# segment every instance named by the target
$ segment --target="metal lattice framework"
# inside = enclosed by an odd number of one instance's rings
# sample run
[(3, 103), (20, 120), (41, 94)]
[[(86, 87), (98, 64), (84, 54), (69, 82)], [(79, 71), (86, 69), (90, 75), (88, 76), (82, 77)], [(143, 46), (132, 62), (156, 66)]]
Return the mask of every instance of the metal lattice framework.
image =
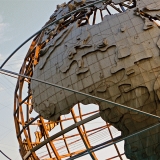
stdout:
[[(119, 135), (115, 136), (113, 132), (113, 127), (109, 124), (102, 121), (94, 127), (86, 127), (90, 122), (95, 121), (99, 118), (99, 114), (98, 107), (91, 107), (92, 109), (88, 112), (86, 114), (83, 105), (79, 104), (72, 109), (70, 114), (66, 117), (62, 115), (59, 120), (55, 122), (48, 121), (39, 115), (36, 114), (33, 110), (31, 101), (32, 97), (30, 86), (31, 79), (19, 76), (16, 87), (15, 91), (14, 102), (14, 117), (17, 137), (20, 147), (20, 153), (23, 159), (30, 159), (28, 160), (37, 159), (47, 159), (45, 160), (58, 159), (57, 160), (69, 158), (82, 152), (87, 151), (92, 159), (99, 159), (96, 154), (92, 149), (99, 143), (92, 142), (95, 140), (99, 141), (103, 133), (108, 132), (108, 136), (101, 140), (109, 142), (108, 144), (117, 140), (121, 138)], [(63, 21), (58, 21), (53, 14), (46, 25), (54, 22), (58, 22), (53, 30), (44, 30), (37, 35), (34, 39), (25, 58), (22, 66), (19, 73), (27, 76), (32, 77), (34, 70), (35, 65), (37, 65), (40, 57), (39, 53), (42, 48), (62, 30), (66, 27), (71, 23), (77, 21), (78, 25), (81, 26), (90, 23), (93, 25), (96, 23), (96, 18), (99, 10), (101, 20), (103, 20), (103, 11), (105, 10), (109, 15), (113, 12), (124, 12), (128, 8), (135, 7), (135, 1), (127, 1), (123, 3), (116, 5), (110, 1), (105, 1), (103, 4), (103, 8), (98, 8), (91, 4), (89, 8), (83, 4), (81, 9), (74, 11), (74, 17), (70, 15), (59, 18)], [(121, 153), (119, 149), (115, 143), (114, 146), (116, 152), (115, 156), (108, 158), (113, 159), (119, 157), (119, 159), (122, 159), (123, 153)], [(42, 36), (45, 32), (49, 35), (47, 41), (42, 41)], [(66, 127), (65, 123), (66, 123), (70, 126)], [(58, 132), (53, 130), (57, 130), (58, 126)]]

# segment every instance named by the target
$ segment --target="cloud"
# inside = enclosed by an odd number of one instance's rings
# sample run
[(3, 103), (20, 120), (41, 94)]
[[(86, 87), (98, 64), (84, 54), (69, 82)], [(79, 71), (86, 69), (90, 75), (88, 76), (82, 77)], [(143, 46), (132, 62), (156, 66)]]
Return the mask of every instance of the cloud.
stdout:
[(0, 56), (0, 65), (2, 63), (3, 57), (1, 53)]
[(0, 24), (3, 20), (3, 19), (1, 15), (0, 16)]
[(0, 91), (4, 90), (5, 89), (0, 86)]
[(2, 53), (0, 53), (0, 61), (4, 59), (4, 57)]
[(5, 36), (6, 31), (7, 32), (9, 25), (9, 24), (4, 22), (3, 18), (0, 14), (0, 43), (5, 42), (7, 40)]
[(3, 34), (5, 29), (7, 25), (6, 23), (1, 22), (0, 25), (0, 35), (2, 35)]
[(7, 24), (3, 22), (3, 19), (1, 15), (0, 16), (0, 35), (2, 35), (3, 34), (5, 29), (7, 25)]

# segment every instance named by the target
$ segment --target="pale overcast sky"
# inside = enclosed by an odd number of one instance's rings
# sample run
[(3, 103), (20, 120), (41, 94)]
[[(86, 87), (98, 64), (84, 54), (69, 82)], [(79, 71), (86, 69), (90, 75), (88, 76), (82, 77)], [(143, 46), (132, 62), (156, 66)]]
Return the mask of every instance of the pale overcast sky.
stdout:
[[(13, 52), (21, 43), (38, 30), (43, 26), (55, 9), (57, 4), (62, 4), (65, 0), (0, 0), (0, 66), (5, 59), (5, 58)], [(0, 104), (0, 149), (6, 154), (13, 160), (21, 160), (18, 149), (19, 149), (18, 144), (16, 137), (14, 124), (13, 113), (13, 102), (14, 92), (16, 81), (15, 79), (1, 75), (0, 76), (0, 95), (1, 99)], [(24, 57), (29, 47), (30, 43), (28, 43), (14, 56), (11, 59), (3, 68), (18, 72), (22, 63)], [(6, 160), (6, 158), (0, 154), (0, 160)]]

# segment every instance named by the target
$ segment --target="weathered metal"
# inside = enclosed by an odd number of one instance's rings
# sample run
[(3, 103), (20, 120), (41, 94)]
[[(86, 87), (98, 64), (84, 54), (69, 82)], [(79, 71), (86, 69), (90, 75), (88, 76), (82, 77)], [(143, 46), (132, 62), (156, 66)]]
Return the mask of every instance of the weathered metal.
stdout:
[[(123, 103), (120, 99), (109, 98), (102, 96), (106, 93), (105, 86), (108, 88), (112, 86), (111, 82), (111, 78), (107, 79), (107, 86), (104, 85), (106, 76), (104, 72), (97, 76), (96, 79), (100, 78), (103, 83), (95, 82), (100, 85), (95, 90), (98, 93), (94, 94), (94, 87), (87, 78), (97, 70), (93, 63), (95, 57), (90, 55), (90, 61), (88, 55), (95, 52), (100, 53), (108, 53), (112, 59), (113, 66), (109, 65), (105, 68), (107, 61), (103, 63), (101, 70), (108, 70), (110, 66), (112, 76), (116, 75), (117, 79), (121, 81), (127, 81), (122, 84), (118, 83), (119, 89), (112, 88), (112, 93), (121, 89), (121, 94), (125, 94), (123, 98), (130, 98), (126, 94), (135, 90), (140, 93), (153, 95), (143, 88), (149, 87), (150, 81), (145, 81), (146, 86), (134, 86), (134, 88), (129, 87), (130, 83), (125, 76), (121, 78), (123, 68), (128, 77), (134, 74), (132, 68), (127, 64), (135, 64), (140, 66), (138, 69), (133, 67), (136, 72), (142, 68), (144, 63), (154, 56), (159, 60), (155, 55), (159, 52), (160, 46), (158, 36), (159, 32), (158, 23), (155, 19), (148, 19), (148, 15), (159, 18), (160, 6), (158, 0), (153, 2), (146, 0), (133, 0), (129, 1), (125, 0), (109, 0), (96, 2), (91, 0), (73, 0), (66, 4), (58, 5), (56, 10), (43, 28), (31, 37), (37, 36), (33, 41), (25, 58), (19, 75), (15, 92), (14, 111), (14, 117), (17, 137), (20, 145), (20, 152), (23, 159), (41, 159), (42, 157), (46, 159), (60, 159), (72, 157), (77, 154), (89, 152), (92, 159), (98, 159), (93, 146), (89, 138), (89, 133), (96, 134), (100, 132), (103, 127), (108, 130), (111, 137), (106, 145), (114, 144), (117, 154), (112, 159), (118, 157), (123, 160), (122, 155), (115, 143), (121, 140), (127, 140), (126, 153), (129, 159), (137, 159), (137, 156), (142, 157), (159, 157), (157, 150), (159, 143), (153, 145), (156, 152), (155, 156), (147, 150), (151, 148), (144, 144), (145, 150), (138, 152), (137, 148), (141, 149), (140, 145), (134, 145), (129, 142), (130, 138), (137, 134), (142, 136), (141, 132), (143, 129), (143, 135), (150, 132), (146, 128), (152, 129), (151, 125), (158, 126), (158, 122), (159, 116), (158, 111), (143, 110), (142, 108), (134, 108), (134, 105), (124, 108), (126, 104), (130, 104), (128, 99), (127, 103)], [(78, 101), (85, 104), (94, 103), (100, 104), (100, 115), (108, 122), (122, 131), (123, 135), (128, 136), (124, 138), (120, 136), (118, 140), (113, 138), (112, 131), (109, 124), (105, 123), (106, 128), (102, 125), (95, 127), (95, 129), (90, 129), (85, 126), (88, 122), (99, 117), (99, 113), (92, 115), (98, 110), (93, 110), (86, 114), (82, 114), (82, 108)], [(58, 84), (63, 79), (70, 76), (69, 74), (71, 66), (75, 68), (72, 72), (78, 77), (84, 74), (83, 78), (87, 80), (84, 82), (82, 90), (75, 87), (72, 88), (68, 80), (63, 83)], [(135, 120), (141, 118), (150, 124), (143, 127), (141, 121), (139, 121), (139, 130), (134, 130), (129, 126), (125, 127), (129, 130), (129, 134), (123, 125), (129, 124), (124, 117), (117, 121), (122, 115), (118, 113), (127, 112), (132, 116), (128, 117)], [(67, 100), (75, 92), (71, 93), (72, 89), (77, 91), (77, 98), (80, 91), (87, 95), (92, 95), (93, 97), (81, 99), (70, 98), (70, 102), (65, 108), (66, 102), (60, 103), (64, 93)], [(79, 140), (69, 143), (68, 139), (79, 136), (85, 147), (79, 147), (76, 151), (70, 148), (70, 144), (76, 144)], [(111, 112), (110, 115), (116, 112), (116, 117), (109, 116), (108, 107), (111, 111), (115, 102), (122, 103), (124, 110), (120, 109)], [(88, 56), (88, 63), (92, 72), (85, 66), (85, 60), (73, 58), (79, 53), (83, 57)], [(137, 60), (129, 59), (134, 53), (130, 54), (130, 48), (132, 44), (136, 53), (141, 49), (142, 54), (134, 55)], [(58, 96), (59, 93), (59, 99), (51, 103), (45, 101), (50, 98), (45, 96)], [(67, 128), (64, 127), (64, 123), (72, 119), (76, 123)], [(71, 136), (65, 135), (66, 133), (75, 128), (79, 131)], [(156, 81), (154, 86), (155, 96), (159, 96), (158, 87)], [(104, 100), (109, 103), (108, 99), (114, 101), (111, 108), (105, 103), (100, 102)], [(102, 22), (95, 24), (98, 12), (99, 11)], [(39, 87), (44, 86), (44, 93), (35, 91), (37, 86)], [(78, 116), (74, 112), (74, 108), (71, 108), (78, 102)], [(71, 112), (71, 117), (65, 119), (62, 115)], [(116, 48), (115, 54), (117, 54), (117, 58), (108, 50)], [(141, 114), (135, 114), (134, 111), (148, 115), (153, 118), (145, 118), (148, 116), (141, 116)], [(156, 69), (155, 73), (158, 81), (158, 74), (159, 71), (156, 65), (152, 70)], [(2, 68), (7, 61), (25, 42), (21, 46), (16, 49), (0, 68)], [(23, 96), (26, 86), (28, 86), (27, 96), (25, 99)], [(56, 134), (52, 132), (56, 129), (59, 125), (61, 131)], [(141, 77), (137, 77), (139, 78), (132, 81), (132, 85), (137, 84)], [(56, 143), (58, 141), (63, 141), (63, 147), (59, 147)], [(73, 35), (74, 42), (71, 43), (68, 37)], [(33, 112), (33, 108), (42, 115), (40, 116)], [(45, 154), (41, 155), (39, 152), (45, 148)], [(55, 92), (56, 88), (52, 86), (63, 86)], [(61, 148), (66, 148), (65, 153), (60, 152)], [(114, 9), (118, 14), (112, 15), (113, 11), (110, 8)], [(97, 27), (101, 27), (99, 30), (104, 33), (97, 33)], [(56, 52), (57, 59), (55, 64), (55, 57), (52, 53)], [(109, 14), (106, 16), (102, 15), (104, 10)], [(51, 72), (42, 76), (48, 69)], [(49, 105), (49, 107), (44, 110), (44, 105)], [(148, 142), (150, 136), (146, 136), (146, 141)], [(152, 55), (149, 51), (152, 44)], [(44, 81), (48, 81), (48, 85), (44, 85)], [(77, 32), (81, 33), (74, 39)], [(148, 51), (142, 49), (142, 46), (147, 48)], [(61, 78), (56, 81), (59, 73)], [(89, 115), (91, 116), (85, 119), (82, 118)], [(35, 79), (40, 79), (40, 81), (32, 81)], [(152, 34), (148, 38), (147, 33)], [(145, 72), (145, 78), (149, 70)], [(70, 91), (62, 91), (67, 88)], [(153, 121), (153, 123), (149, 123), (148, 120)], [(52, 75), (53, 71), (57, 74)], [(37, 125), (38, 130), (34, 129)], [(66, 52), (67, 55), (61, 55)], [(61, 53), (58, 49), (63, 50)], [(99, 63), (102, 59), (98, 59)], [(92, 33), (91, 28), (94, 28)], [(75, 64), (78, 64), (76, 69)], [(146, 69), (149, 66), (145, 65)], [(37, 98), (39, 104), (37, 105)], [(158, 104), (157, 100), (154, 101)], [(48, 119), (47, 122), (44, 118)], [(63, 47), (67, 47), (65, 50)]]

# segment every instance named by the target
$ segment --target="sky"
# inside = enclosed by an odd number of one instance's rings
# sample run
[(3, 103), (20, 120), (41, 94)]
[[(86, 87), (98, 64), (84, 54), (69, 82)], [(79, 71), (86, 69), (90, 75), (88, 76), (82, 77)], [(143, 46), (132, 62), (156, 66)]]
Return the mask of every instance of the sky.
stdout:
[[(0, 66), (4, 60), (24, 41), (42, 27), (49, 18), (56, 8), (56, 4), (61, 4), (65, 1), (63, 0), (8, 0), (0, 0)], [(16, 81), (16, 79), (12, 78), (2, 75), (0, 75), (0, 150), (2, 151), (9, 157), (13, 160), (21, 160), (18, 149), (19, 149), (18, 143), (16, 137), (14, 124), (13, 113), (13, 104), (14, 92)], [(12, 71), (18, 72), (31, 42), (29, 42), (21, 49), (11, 59), (4, 67), (4, 69), (8, 69)], [(0, 154), (0, 160), (5, 160), (6, 158)]]

